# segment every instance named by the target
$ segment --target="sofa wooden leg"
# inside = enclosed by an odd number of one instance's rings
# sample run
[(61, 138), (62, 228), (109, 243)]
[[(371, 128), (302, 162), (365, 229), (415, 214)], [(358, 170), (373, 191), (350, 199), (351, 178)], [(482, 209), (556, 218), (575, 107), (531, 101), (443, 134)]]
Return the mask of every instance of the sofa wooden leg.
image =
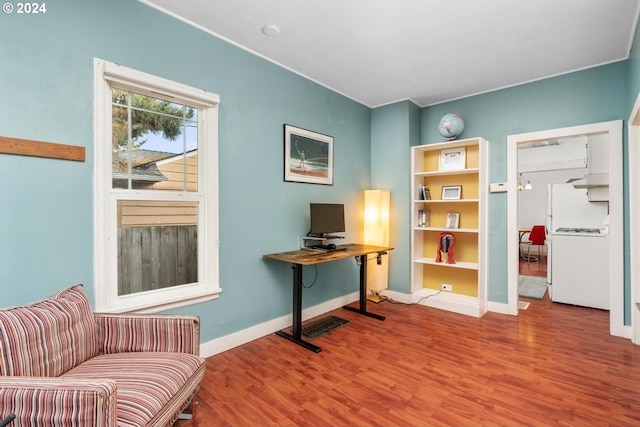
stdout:
[(178, 419), (184, 419), (186, 420), (193, 419), (195, 413), (197, 402), (195, 398), (195, 396), (180, 415), (179, 415)]

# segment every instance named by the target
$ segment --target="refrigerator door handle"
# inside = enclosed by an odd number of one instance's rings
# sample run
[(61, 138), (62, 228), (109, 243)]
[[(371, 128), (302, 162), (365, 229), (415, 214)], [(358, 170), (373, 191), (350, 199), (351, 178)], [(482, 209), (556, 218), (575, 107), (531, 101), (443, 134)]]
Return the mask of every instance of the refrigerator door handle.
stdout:
[(552, 184), (547, 184), (546, 204), (545, 209), (546, 207), (546, 212), (545, 225), (547, 229), (547, 232), (551, 232), (553, 224), (552, 203), (552, 190), (553, 192)]

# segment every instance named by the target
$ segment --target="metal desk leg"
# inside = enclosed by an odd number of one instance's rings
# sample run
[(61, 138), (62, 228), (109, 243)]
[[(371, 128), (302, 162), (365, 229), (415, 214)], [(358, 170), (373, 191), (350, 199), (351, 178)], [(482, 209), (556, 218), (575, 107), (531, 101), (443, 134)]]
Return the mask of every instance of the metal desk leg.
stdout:
[(367, 300), (366, 296), (367, 288), (366, 290), (367, 272), (367, 255), (360, 255), (360, 287), (359, 304), (359, 308), (355, 308), (350, 306), (343, 306), (343, 308), (370, 317), (380, 320), (385, 320), (385, 316), (373, 313), (367, 311), (366, 306)]
[(292, 334), (282, 331), (277, 331), (276, 334), (293, 342), (317, 353), (321, 352), (321, 348), (303, 340), (301, 332), (302, 328), (302, 277), (302, 264), (292, 264), (293, 274), (293, 310), (292, 314), (293, 318), (292, 323)]

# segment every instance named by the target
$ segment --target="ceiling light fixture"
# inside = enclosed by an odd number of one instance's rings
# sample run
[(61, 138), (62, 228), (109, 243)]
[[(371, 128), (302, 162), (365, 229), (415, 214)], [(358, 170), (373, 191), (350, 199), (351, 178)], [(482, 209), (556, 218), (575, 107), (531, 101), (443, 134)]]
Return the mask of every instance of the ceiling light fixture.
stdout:
[(267, 36), (271, 37), (275, 37), (279, 35), (280, 31), (280, 30), (277, 26), (273, 25), (265, 25), (261, 30), (262, 33)]
[(520, 173), (518, 182), (518, 186), (517, 187), (518, 191), (522, 191), (523, 190), (522, 179), (522, 173)]
[(523, 188), (522, 181), (522, 173), (519, 173), (518, 185), (517, 186), (518, 191), (522, 191), (523, 189), (527, 190), (531, 190), (532, 188), (532, 184), (530, 180), (527, 180), (527, 182), (525, 186)]

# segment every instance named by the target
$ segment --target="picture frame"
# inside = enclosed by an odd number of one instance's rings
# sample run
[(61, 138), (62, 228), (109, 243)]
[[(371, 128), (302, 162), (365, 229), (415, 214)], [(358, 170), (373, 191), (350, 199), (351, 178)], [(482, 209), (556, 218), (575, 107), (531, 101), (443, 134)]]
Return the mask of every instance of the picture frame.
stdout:
[(285, 123), (284, 128), (284, 181), (329, 185), (333, 185), (333, 146), (334, 138), (330, 136), (291, 125)]
[(449, 171), (464, 170), (466, 167), (466, 147), (457, 147), (459, 148), (445, 149), (441, 150), (440, 154), (439, 163), (439, 171)]
[(462, 187), (461, 185), (457, 185), (455, 186), (443, 186), (442, 188), (442, 192), (441, 199), (444, 200), (457, 200), (461, 199), (461, 191)]
[(445, 228), (450, 229), (455, 229), (459, 228), (459, 220), (460, 214), (457, 212), (448, 212), (446, 218)]

